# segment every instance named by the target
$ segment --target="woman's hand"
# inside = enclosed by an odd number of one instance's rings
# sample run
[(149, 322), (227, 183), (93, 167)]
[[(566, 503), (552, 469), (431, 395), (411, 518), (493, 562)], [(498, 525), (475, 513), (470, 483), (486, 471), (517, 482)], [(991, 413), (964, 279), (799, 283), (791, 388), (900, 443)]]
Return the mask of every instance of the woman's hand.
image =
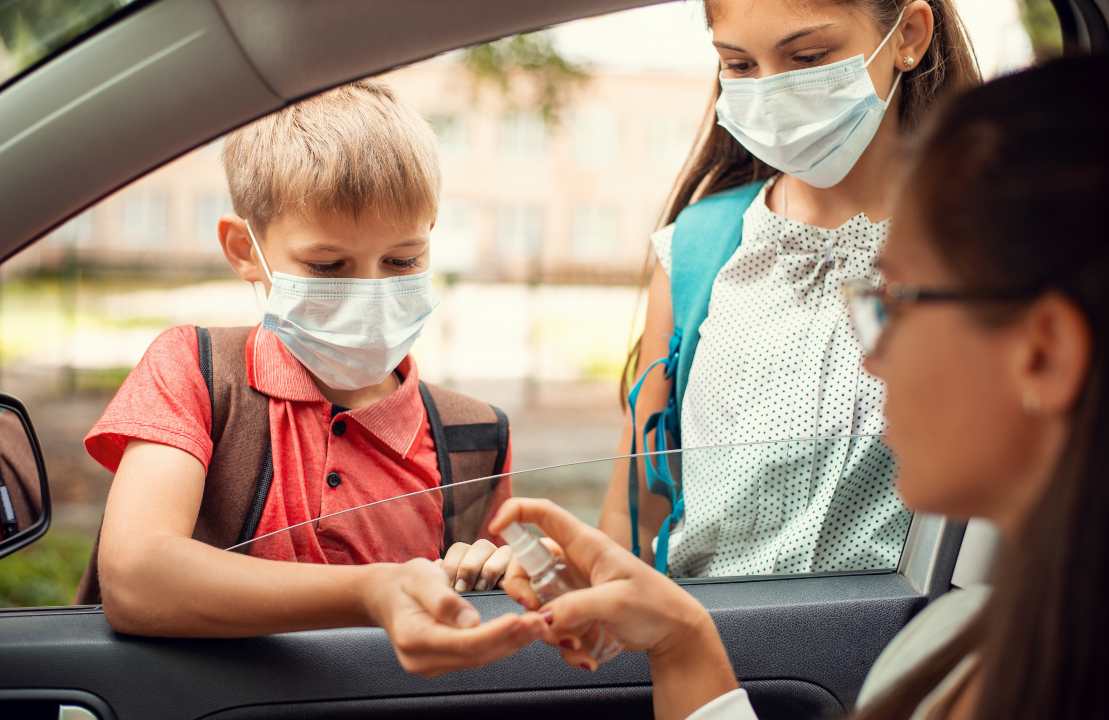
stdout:
[(545, 634), (546, 625), (538, 614), (506, 615), (483, 624), (476, 609), (448, 587), (446, 574), (438, 564), (424, 559), (415, 559), (399, 565), (383, 564), (368, 566), (371, 577), (365, 584), (367, 610), (374, 623), (387, 631), (402, 666), (406, 671), (428, 677), (456, 670), (482, 666), (512, 654)]
[[(503, 506), (490, 525), (492, 532), (501, 532), (510, 522), (535, 523), (549, 536), (543, 541), (568, 564), (591, 587), (564, 595), (543, 607), (555, 636), (565, 639), (579, 634), (597, 620), (628, 649), (664, 653), (694, 631), (702, 632), (713, 626), (710, 617), (701, 605), (672, 581), (629, 553), (601, 531), (582, 523), (562, 508), (547, 500), (512, 499)], [(530, 588), (528, 575), (513, 561), (503, 582), (505, 591), (530, 611), (539, 609), (538, 600)], [(584, 661), (578, 652), (563, 652), (568, 661), (577, 665)]]
[[(631, 554), (599, 530), (586, 525), (551, 501), (515, 498), (507, 501), (490, 524), (491, 531), (499, 533), (511, 522), (537, 524), (549, 537), (548, 546), (561, 553), (566, 564), (591, 586), (556, 598), (541, 609), (551, 631), (545, 640), (558, 644), (565, 660), (573, 665), (595, 669), (596, 663), (582, 649), (578, 637), (596, 623), (628, 649), (647, 651), (653, 680), (655, 717), (662, 719), (686, 717), (696, 709), (737, 687), (735, 675), (708, 611), (678, 585)], [(540, 609), (522, 569), (513, 561), (502, 587), (528, 610)]]
[(449, 548), (442, 561), (442, 567), (448, 578), (448, 583), (457, 593), (471, 590), (482, 591), (495, 588), (505, 574), (512, 556), (511, 550), (507, 545), (498, 547), (488, 540), (479, 538), (473, 545), (460, 542), (456, 543)]

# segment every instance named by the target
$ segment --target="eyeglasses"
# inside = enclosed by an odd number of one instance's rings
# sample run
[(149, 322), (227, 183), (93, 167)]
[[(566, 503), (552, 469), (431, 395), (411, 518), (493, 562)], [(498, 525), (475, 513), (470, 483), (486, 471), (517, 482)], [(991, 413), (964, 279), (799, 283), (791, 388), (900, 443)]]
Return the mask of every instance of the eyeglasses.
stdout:
[(1026, 300), (1038, 293), (1033, 290), (956, 289), (935, 289), (895, 284), (880, 286), (868, 280), (853, 280), (844, 284), (843, 291), (847, 307), (855, 334), (866, 354), (874, 353), (889, 323), (892, 311), (899, 305), (944, 302), (1001, 302)]

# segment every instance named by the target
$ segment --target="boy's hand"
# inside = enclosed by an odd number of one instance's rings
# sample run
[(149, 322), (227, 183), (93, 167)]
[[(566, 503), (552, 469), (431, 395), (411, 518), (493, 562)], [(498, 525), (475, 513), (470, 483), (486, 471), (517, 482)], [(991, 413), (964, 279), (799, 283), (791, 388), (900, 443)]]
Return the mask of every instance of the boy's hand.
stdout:
[(499, 548), (487, 539), (480, 539), (472, 545), (460, 542), (453, 545), (449, 548), (441, 563), (448, 580), (448, 586), (453, 587), (456, 592), (465, 592), (470, 590), (483, 591), (495, 588), (501, 580), (507, 570), (512, 557), (511, 549), (506, 545)]
[(449, 588), (443, 568), (425, 559), (415, 559), (400, 565), (371, 565), (372, 582), (367, 583), (367, 605), (371, 619), (388, 633), (402, 667), (409, 672), (429, 677), (460, 669), (478, 667), (503, 658), (545, 635), (546, 623), (537, 613), (509, 614), (483, 624), (475, 608)]

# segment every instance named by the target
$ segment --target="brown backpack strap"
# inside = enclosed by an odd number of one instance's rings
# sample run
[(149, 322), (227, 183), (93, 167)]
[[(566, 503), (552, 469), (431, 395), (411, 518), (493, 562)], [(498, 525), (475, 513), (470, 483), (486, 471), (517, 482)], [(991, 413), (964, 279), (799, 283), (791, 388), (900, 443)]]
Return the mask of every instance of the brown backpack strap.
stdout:
[(249, 387), (245, 356), (246, 344), (254, 328), (249, 327), (230, 328), (197, 328), (200, 363), (212, 404), (212, 429), (213, 453), (206, 478), (204, 493), (193, 536), (205, 543), (224, 549), (251, 539), (256, 531), (273, 479), (273, 467), (269, 420), (268, 397)]
[[(222, 549), (253, 538), (274, 476), (269, 428), (268, 398), (249, 387), (244, 352), (253, 327), (221, 328), (198, 328), (197, 333), (200, 369), (208, 390), (211, 403), (213, 453), (205, 480), (204, 492), (193, 534), (195, 539)], [(99, 531), (88, 564), (78, 587), (76, 604), (99, 604), (101, 600), (98, 571)], [(225, 432), (230, 424), (235, 432)], [(244, 478), (254, 478), (253, 482), (244, 482)]]
[(432, 435), (436, 448), (443, 492), (444, 532), (444, 549), (457, 542), (472, 543), (479, 538), (488, 520), (493, 492), (501, 480), (458, 485), (466, 481), (503, 473), (508, 450), (509, 434), (509, 421), (500, 409), (479, 400), (437, 386), (420, 383), (420, 392), (427, 411)]

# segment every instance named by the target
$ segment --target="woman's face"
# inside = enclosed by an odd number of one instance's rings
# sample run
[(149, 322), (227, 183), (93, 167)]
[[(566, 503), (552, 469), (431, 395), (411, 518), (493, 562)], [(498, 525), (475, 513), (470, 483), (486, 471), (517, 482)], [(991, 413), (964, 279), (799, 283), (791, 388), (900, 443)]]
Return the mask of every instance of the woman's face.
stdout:
[[(878, 346), (866, 362), (866, 369), (887, 384), (886, 410), (888, 439), (898, 461), (898, 490), (911, 509), (963, 518), (982, 516), (1004, 524), (1022, 509), (1015, 507), (1038, 485), (1037, 469), (1042, 469), (1042, 425), (1029, 415), (1022, 396), (1023, 362), (1029, 342), (1027, 325), (1018, 321), (994, 326), (982, 323), (969, 305), (960, 301), (895, 305)], [(910, 191), (902, 195), (879, 265), (886, 283), (937, 289), (963, 288), (966, 284), (946, 269), (930, 242)]]
[[(709, 0), (708, 10), (712, 25), (713, 41), (720, 56), (723, 78), (762, 78), (789, 71), (825, 65), (859, 55), (869, 59), (879, 46), (888, 28), (881, 28), (862, 3), (858, 5), (817, 0)], [(886, 97), (893, 83), (895, 50), (898, 44), (896, 36), (882, 50), (869, 67), (874, 86), (882, 97)]]

